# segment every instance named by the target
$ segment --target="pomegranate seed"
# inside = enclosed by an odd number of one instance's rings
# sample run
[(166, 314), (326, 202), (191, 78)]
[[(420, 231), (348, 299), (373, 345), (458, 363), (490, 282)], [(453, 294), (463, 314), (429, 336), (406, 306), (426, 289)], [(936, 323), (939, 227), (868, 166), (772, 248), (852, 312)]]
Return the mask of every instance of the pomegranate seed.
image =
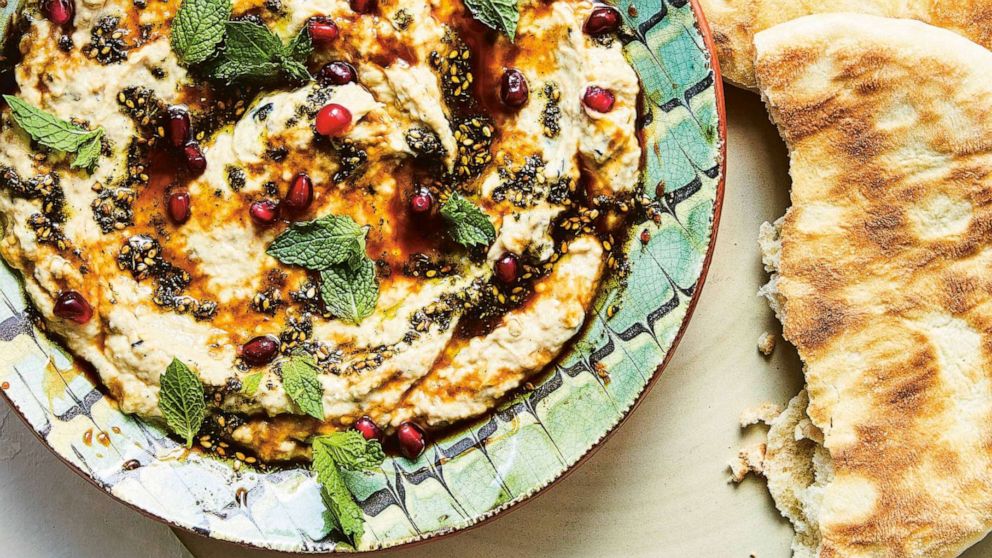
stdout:
[(362, 14), (369, 14), (376, 10), (377, 4), (377, 0), (350, 0), (350, 7), (354, 12)]
[(402, 454), (409, 459), (415, 459), (422, 454), (426, 446), (425, 436), (422, 430), (415, 424), (411, 422), (403, 422), (397, 429), (396, 434)]
[(496, 261), (495, 268), (495, 273), (498, 280), (505, 284), (511, 284), (516, 282), (518, 278), (519, 268), (519, 260), (513, 253), (505, 253)]
[(323, 66), (318, 73), (317, 78), (318, 82), (323, 86), (336, 85), (343, 85), (357, 81), (357, 70), (350, 64), (343, 61), (334, 61)]
[(259, 366), (267, 364), (275, 358), (279, 350), (279, 340), (274, 336), (268, 335), (253, 338), (241, 347), (241, 357), (244, 362), (250, 366)]
[(604, 113), (610, 112), (614, 108), (615, 98), (612, 92), (597, 86), (588, 86), (583, 97), (583, 103), (589, 108), (597, 112)]
[(621, 21), (621, 15), (619, 11), (611, 6), (601, 6), (594, 9), (585, 23), (583, 28), (586, 33), (593, 36), (599, 36), (614, 32), (619, 28)]
[(331, 18), (324, 16), (313, 16), (308, 21), (308, 29), (313, 43), (325, 46), (335, 41), (339, 35), (339, 30), (337, 25)]
[(45, 0), (43, 3), (43, 10), (50, 21), (56, 25), (63, 26), (71, 22), (74, 16), (75, 7), (74, 0)]
[(60, 292), (56, 300), (54, 307), (53, 312), (57, 317), (71, 321), (81, 325), (89, 322), (93, 315), (93, 311), (91, 306), (81, 294), (76, 291), (70, 290)]
[(366, 440), (377, 440), (381, 443), (383, 440), (383, 434), (381, 430), (371, 418), (367, 416), (363, 416), (354, 423), (354, 429), (361, 433)]
[(207, 165), (207, 161), (198, 143), (193, 140), (185, 145), (184, 149), (184, 153), (187, 169), (193, 174), (198, 176), (206, 170)]
[(333, 136), (335, 137), (343, 135), (351, 124), (352, 120), (352, 114), (347, 108), (339, 104), (332, 103), (322, 108), (318, 113), (315, 120), (315, 127), (318, 133), (325, 136)]
[(279, 218), (280, 210), (278, 203), (272, 200), (266, 199), (253, 202), (250, 206), (249, 213), (252, 220), (257, 226), (266, 227), (271, 225)]
[(648, 229), (644, 229), (640, 234), (640, 241), (645, 245), (649, 243), (651, 238), (651, 235)]
[(183, 105), (173, 105), (167, 108), (168, 124), (168, 133), (170, 142), (174, 148), (180, 148), (187, 144), (192, 138), (191, 120), (188, 108)]
[(167, 202), (167, 211), (170, 218), (175, 224), (180, 225), (186, 223), (189, 219), (191, 215), (191, 199), (189, 193), (185, 191), (177, 191), (170, 193)]
[(433, 204), (433, 197), (429, 190), (425, 188), (421, 188), (410, 198), (410, 210), (415, 214), (425, 214), (431, 211)]
[(523, 105), (527, 102), (529, 95), (529, 87), (526, 78), (519, 70), (513, 69), (507, 69), (502, 76), (500, 94), (501, 101), (506, 105), (510, 107), (519, 107)]
[(297, 212), (306, 210), (311, 204), (314, 198), (314, 191), (313, 182), (307, 174), (301, 172), (296, 175), (292, 181), (282, 204), (291, 211)]

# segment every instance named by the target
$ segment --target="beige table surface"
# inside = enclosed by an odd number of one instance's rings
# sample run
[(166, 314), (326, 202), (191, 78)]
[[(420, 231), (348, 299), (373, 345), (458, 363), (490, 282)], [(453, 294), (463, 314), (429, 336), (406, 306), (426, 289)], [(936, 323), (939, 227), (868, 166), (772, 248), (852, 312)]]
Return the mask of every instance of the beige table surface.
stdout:
[[(756, 243), (759, 223), (779, 217), (788, 204), (787, 154), (757, 96), (728, 87), (728, 175), (723, 216), (714, 260), (699, 306), (673, 361), (634, 415), (589, 461), (541, 497), (482, 527), (421, 546), (381, 553), (390, 558), (427, 556), (514, 557), (611, 557), (788, 558), (791, 529), (777, 516), (761, 480), (750, 479), (737, 486), (728, 483), (726, 464), (741, 444), (761, 434), (757, 431), (741, 432), (736, 424), (741, 409), (767, 400), (784, 404), (801, 387), (800, 368), (794, 349), (781, 342), (770, 359), (756, 351), (756, 340), (763, 331), (780, 331), (769, 309), (754, 293), (765, 280)], [(0, 558), (190, 558), (269, 558), (287, 555), (250, 550), (178, 532), (186, 552), (168, 530), (105, 496), (60, 464), (0, 402)], [(992, 558), (992, 540), (968, 551), (966, 558)]]

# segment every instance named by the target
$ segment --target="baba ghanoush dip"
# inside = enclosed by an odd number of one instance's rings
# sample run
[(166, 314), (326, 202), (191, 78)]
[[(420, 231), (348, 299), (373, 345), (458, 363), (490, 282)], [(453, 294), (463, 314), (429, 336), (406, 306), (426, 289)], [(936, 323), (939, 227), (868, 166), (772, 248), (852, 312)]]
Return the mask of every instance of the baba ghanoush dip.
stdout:
[(16, 25), (12, 76), (0, 114), (0, 254), (21, 273), (40, 322), (94, 369), (122, 411), (165, 424), (189, 445), (250, 462), (314, 459), (313, 438), (353, 430), (370, 440), (392, 435), (402, 453), (414, 458), (424, 447), (424, 433), (484, 413), (550, 363), (581, 329), (605, 275), (619, 272), (626, 217), (638, 198), (642, 150), (636, 127), (640, 83), (621, 51), (619, 11), (587, 0), (521, 0), (515, 11), (509, 2), (413, 0), (48, 0), (27, 3)]

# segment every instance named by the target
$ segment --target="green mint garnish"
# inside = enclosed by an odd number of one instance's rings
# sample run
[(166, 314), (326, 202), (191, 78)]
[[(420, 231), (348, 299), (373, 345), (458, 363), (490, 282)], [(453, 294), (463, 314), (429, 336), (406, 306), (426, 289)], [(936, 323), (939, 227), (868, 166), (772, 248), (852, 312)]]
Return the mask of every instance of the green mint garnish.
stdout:
[(491, 28), (505, 33), (512, 43), (514, 41), (519, 18), (518, 0), (465, 0), (465, 4), (476, 19)]
[(350, 431), (314, 438), (312, 442), (313, 456), (313, 469), (322, 488), (322, 494), (329, 510), (341, 532), (356, 546), (364, 533), (364, 515), (344, 481), (340, 469), (361, 470), (370, 470), (380, 466), (384, 458), (381, 447), (377, 441), (366, 441), (358, 432)]
[(495, 229), (485, 213), (471, 202), (455, 191), (441, 207), (440, 213), (449, 226), (449, 233), (453, 240), (466, 247), (485, 246), (495, 241), (496, 235)]
[(282, 381), (286, 392), (296, 405), (306, 414), (319, 420), (324, 420), (323, 399), (323, 390), (317, 374), (318, 370), (316, 361), (309, 355), (293, 355), (281, 365)]
[(101, 139), (104, 133), (104, 129), (86, 130), (37, 108), (14, 96), (3, 94), (3, 98), (11, 108), (14, 120), (33, 140), (46, 147), (59, 151), (76, 154), (71, 168), (82, 168), (91, 169), (96, 163), (99, 157), (101, 148)]
[(242, 381), (242, 386), (240, 392), (245, 395), (250, 397), (255, 395), (259, 388), (264, 375), (262, 372), (257, 372), (247, 375)]
[(266, 252), (286, 265), (297, 265), (311, 270), (318, 271), (349, 261), (356, 265), (365, 254), (365, 238), (368, 230), (361, 227), (348, 216), (329, 215), (313, 221), (296, 223), (277, 237)]
[(231, 0), (183, 0), (172, 23), (172, 48), (185, 64), (197, 64), (205, 61), (213, 55), (225, 36), (225, 22), (229, 19), (232, 9)]
[(199, 430), (206, 416), (206, 410), (203, 387), (197, 375), (191, 369), (175, 357), (160, 379), (160, 396), (158, 405), (170, 430), (175, 434), (185, 439), (187, 447), (191, 447), (193, 439)]
[(312, 44), (309, 31), (305, 29), (287, 45), (267, 27), (248, 21), (230, 21), (225, 24), (226, 35), (225, 48), (213, 70), (213, 77), (229, 82), (246, 81), (259, 83), (270, 82), (286, 77), (296, 81), (308, 81), (311, 77), (305, 65), (307, 58), (312, 51)]
[(379, 295), (374, 263), (368, 258), (364, 256), (353, 269), (349, 263), (336, 265), (320, 272), (321, 283), (320, 290), (321, 297), (329, 312), (336, 317), (357, 324), (374, 312)]

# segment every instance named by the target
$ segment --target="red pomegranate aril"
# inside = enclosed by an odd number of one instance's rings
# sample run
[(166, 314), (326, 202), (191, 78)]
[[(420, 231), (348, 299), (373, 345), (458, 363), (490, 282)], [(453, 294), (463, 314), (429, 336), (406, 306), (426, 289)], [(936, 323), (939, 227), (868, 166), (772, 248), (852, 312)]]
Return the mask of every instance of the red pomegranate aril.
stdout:
[(50, 21), (56, 25), (63, 26), (69, 23), (73, 20), (75, 8), (74, 0), (46, 0), (43, 4), (43, 10)]
[(352, 119), (352, 114), (347, 108), (339, 104), (332, 104), (323, 107), (317, 114), (315, 121), (315, 128), (318, 133), (325, 136), (336, 137), (343, 135), (351, 125)]
[(504, 284), (512, 284), (517, 281), (519, 274), (519, 260), (513, 253), (505, 253), (495, 262), (495, 273), (498, 280)]
[(360, 14), (369, 14), (375, 11), (377, 6), (377, 0), (350, 0), (350, 6), (353, 11)]
[(308, 21), (308, 29), (313, 43), (324, 46), (334, 42), (339, 37), (339, 30), (337, 25), (331, 18), (324, 16), (313, 16)]
[(313, 182), (307, 174), (301, 172), (294, 177), (283, 201), (281, 204), (291, 211), (297, 212), (306, 210), (311, 204), (314, 198), (314, 191)]
[(522, 106), (527, 102), (529, 95), (529, 87), (525, 76), (519, 70), (513, 69), (507, 69), (504, 73), (501, 80), (500, 97), (504, 105), (511, 107), (518, 107)]
[(396, 434), (401, 453), (409, 459), (415, 459), (421, 455), (426, 447), (426, 441), (424, 432), (415, 424), (411, 422), (403, 422), (397, 429)]
[(583, 28), (586, 33), (593, 36), (599, 36), (614, 32), (619, 29), (621, 21), (621, 14), (617, 9), (611, 6), (599, 6), (592, 11)]
[(93, 315), (92, 307), (80, 293), (72, 290), (60, 292), (56, 300), (53, 311), (56, 317), (68, 320), (81, 325), (85, 324), (90, 321)]
[(425, 188), (421, 188), (413, 194), (410, 199), (410, 211), (415, 214), (420, 215), (426, 214), (430, 212), (434, 203), (432, 194)]
[(207, 161), (198, 143), (196, 141), (187, 143), (183, 149), (187, 168), (191, 173), (197, 176), (203, 173), (206, 169), (207, 165)]
[(320, 84), (324, 86), (337, 85), (343, 85), (357, 81), (357, 70), (350, 64), (343, 61), (333, 61), (323, 66), (318, 72), (317, 79)]
[(367, 440), (376, 440), (381, 443), (383, 440), (383, 435), (382, 431), (374, 421), (369, 416), (363, 416), (354, 423), (353, 428), (360, 433)]
[(261, 366), (272, 362), (278, 353), (279, 349), (279, 341), (275, 336), (267, 335), (253, 338), (241, 347), (241, 357), (244, 362), (250, 366)]
[(588, 86), (583, 97), (583, 103), (592, 110), (602, 113), (608, 113), (613, 109), (615, 101), (613, 93), (606, 89), (596, 86)]
[(187, 107), (183, 105), (173, 105), (167, 108), (168, 125), (167, 129), (169, 140), (173, 147), (180, 148), (186, 145), (192, 138), (191, 120), (189, 111)]
[(272, 200), (268, 199), (264, 199), (253, 202), (249, 208), (249, 213), (252, 220), (257, 226), (266, 227), (272, 225), (279, 218), (280, 212), (279, 204)]
[(175, 224), (180, 225), (186, 223), (189, 219), (191, 215), (191, 199), (189, 193), (185, 191), (176, 191), (169, 194), (167, 201), (167, 211), (170, 218)]

